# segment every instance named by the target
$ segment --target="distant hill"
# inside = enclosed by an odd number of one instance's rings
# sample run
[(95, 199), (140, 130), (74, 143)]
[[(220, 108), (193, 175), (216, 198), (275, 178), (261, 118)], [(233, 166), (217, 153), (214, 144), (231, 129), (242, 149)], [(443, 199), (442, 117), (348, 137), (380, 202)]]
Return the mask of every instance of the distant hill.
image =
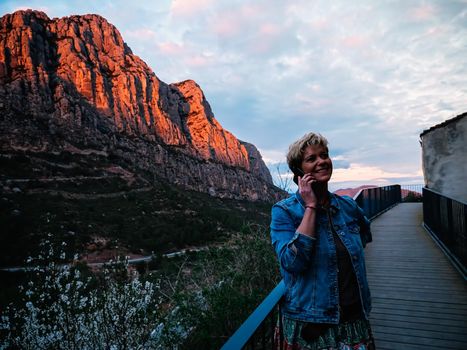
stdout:
[(374, 188), (379, 186), (371, 185), (363, 185), (355, 188), (353, 188), (339, 189), (335, 191), (333, 192), (341, 196), (349, 196), (353, 198), (359, 191), (368, 188)]
[(422, 199), (422, 193), (417, 191), (405, 189), (402, 188), (401, 191), (401, 196), (402, 200), (419, 201), (423, 200)]

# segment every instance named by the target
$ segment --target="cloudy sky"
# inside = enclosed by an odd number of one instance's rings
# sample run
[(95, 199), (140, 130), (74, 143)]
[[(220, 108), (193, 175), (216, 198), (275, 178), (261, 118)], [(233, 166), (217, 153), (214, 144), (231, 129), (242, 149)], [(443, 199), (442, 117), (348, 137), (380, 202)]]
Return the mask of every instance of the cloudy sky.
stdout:
[(219, 122), (240, 139), (254, 143), (258, 148), (275, 176), (278, 163), (284, 163), (288, 144), (309, 131), (320, 132), (328, 138), (335, 167), (332, 189), (364, 184), (423, 183), (419, 137), (421, 131), (467, 110), (467, 1), (380, 0), (376, 1), (265, 0), (251, 1), (229, 0), (81, 1), (1, 0), (0, 14), (10, 13), (18, 9), (30, 8), (42, 10), (52, 18), (76, 14), (97, 13), (106, 18), (120, 30), (124, 39), (134, 52), (149, 64), (160, 79), (168, 83), (192, 78), (201, 86)]

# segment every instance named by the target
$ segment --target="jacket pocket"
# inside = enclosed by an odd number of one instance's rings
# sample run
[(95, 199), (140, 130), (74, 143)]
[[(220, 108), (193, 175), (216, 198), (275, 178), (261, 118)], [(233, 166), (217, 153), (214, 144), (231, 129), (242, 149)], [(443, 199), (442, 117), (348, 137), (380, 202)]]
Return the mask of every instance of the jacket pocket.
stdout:
[(354, 220), (356, 221), (353, 221), (346, 223), (347, 228), (349, 233), (358, 234), (360, 233), (360, 227), (358, 223), (358, 221)]
[(357, 220), (346, 223), (347, 229), (347, 231), (361, 250), (363, 247), (363, 239), (361, 229), (359, 224)]

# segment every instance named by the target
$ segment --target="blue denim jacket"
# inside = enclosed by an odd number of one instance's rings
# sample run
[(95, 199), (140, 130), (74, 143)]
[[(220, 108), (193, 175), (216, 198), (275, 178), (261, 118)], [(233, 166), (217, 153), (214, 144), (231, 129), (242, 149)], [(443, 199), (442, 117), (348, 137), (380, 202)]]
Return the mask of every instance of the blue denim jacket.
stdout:
[[(339, 296), (336, 249), (327, 212), (321, 209), (317, 210), (316, 225), (316, 237), (312, 238), (296, 231), (304, 215), (304, 203), (299, 192), (275, 204), (272, 209), (271, 236), (273, 246), (277, 254), (280, 265), (280, 270), (286, 286), (286, 292), (282, 304), (284, 315), (294, 319), (309, 322), (339, 324)], [(371, 233), (368, 220), (354, 200), (346, 196), (340, 196), (330, 193), (330, 209), (333, 227), (349, 252), (358, 283), (364, 315), (367, 319), (371, 306), (370, 293), (367, 281), (363, 249), (367, 242), (372, 242)]]

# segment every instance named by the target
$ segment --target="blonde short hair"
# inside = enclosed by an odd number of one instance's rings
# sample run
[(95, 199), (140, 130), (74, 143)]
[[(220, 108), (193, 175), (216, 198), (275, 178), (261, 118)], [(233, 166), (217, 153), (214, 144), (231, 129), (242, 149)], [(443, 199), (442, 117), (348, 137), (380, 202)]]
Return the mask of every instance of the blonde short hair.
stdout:
[(287, 155), (287, 161), (288, 165), (292, 172), (296, 175), (294, 169), (295, 168), (301, 168), (301, 162), (302, 164), (304, 150), (309, 146), (316, 145), (320, 145), (327, 148), (328, 146), (328, 142), (326, 138), (320, 134), (311, 132), (306, 134), (302, 137), (290, 145)]

